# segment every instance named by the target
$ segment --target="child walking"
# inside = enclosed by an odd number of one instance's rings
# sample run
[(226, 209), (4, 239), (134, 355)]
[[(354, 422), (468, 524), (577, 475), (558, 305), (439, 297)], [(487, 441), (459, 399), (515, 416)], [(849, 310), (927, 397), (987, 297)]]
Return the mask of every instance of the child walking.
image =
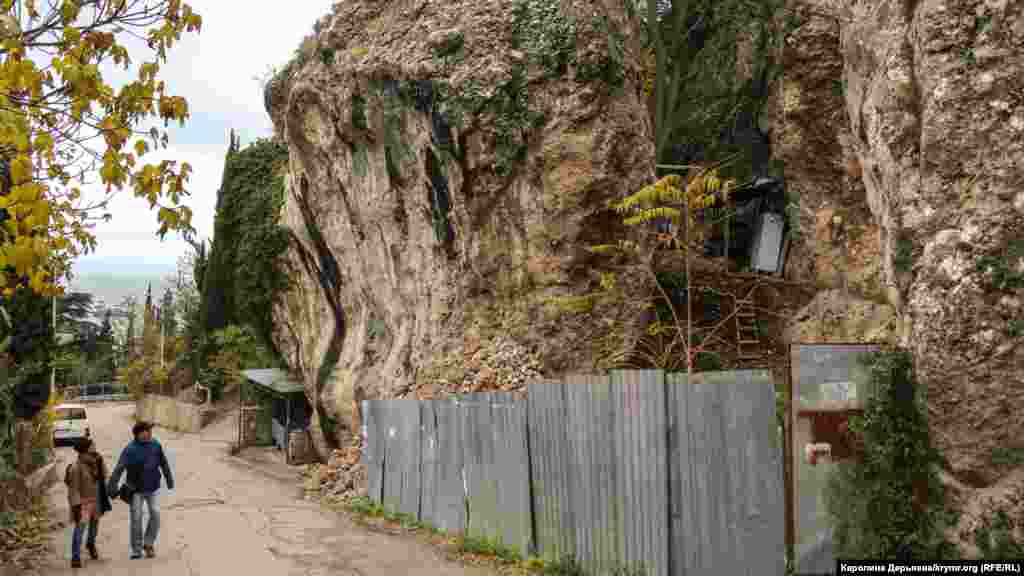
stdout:
[(105, 490), (107, 473), (106, 465), (101, 455), (95, 451), (92, 440), (84, 437), (74, 446), (79, 458), (66, 469), (65, 482), (68, 487), (68, 500), (71, 513), (71, 520), (74, 525), (72, 537), (72, 568), (82, 567), (81, 556), (82, 532), (87, 529), (86, 547), (92, 559), (99, 559), (96, 547), (99, 517), (110, 509), (110, 503)]

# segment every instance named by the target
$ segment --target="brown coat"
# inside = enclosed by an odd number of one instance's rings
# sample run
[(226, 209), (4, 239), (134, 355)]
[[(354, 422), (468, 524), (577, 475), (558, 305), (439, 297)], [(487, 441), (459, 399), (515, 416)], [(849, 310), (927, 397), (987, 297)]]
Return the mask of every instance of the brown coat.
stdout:
[(99, 497), (99, 481), (106, 482), (108, 472), (102, 456), (95, 452), (86, 452), (78, 455), (78, 460), (72, 464), (68, 474), (68, 502), (70, 507), (80, 505), (83, 499), (95, 502)]

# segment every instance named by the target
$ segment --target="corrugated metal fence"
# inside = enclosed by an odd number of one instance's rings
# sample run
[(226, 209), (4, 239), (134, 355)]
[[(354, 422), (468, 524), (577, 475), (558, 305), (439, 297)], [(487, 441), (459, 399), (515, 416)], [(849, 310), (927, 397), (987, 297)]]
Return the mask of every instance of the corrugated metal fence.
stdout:
[(649, 576), (675, 576), (717, 573), (783, 575), (784, 523), (781, 450), (776, 431), (774, 389), (769, 373), (761, 371), (698, 374), (690, 376), (653, 371), (616, 371), (608, 375), (581, 375), (530, 384), (525, 399), (506, 393), (477, 393), (444, 400), (365, 401), (363, 405), (370, 496), (390, 510), (406, 513), (445, 531), (488, 539), (553, 560), (574, 556), (589, 574), (603, 574), (626, 568), (641, 569)]

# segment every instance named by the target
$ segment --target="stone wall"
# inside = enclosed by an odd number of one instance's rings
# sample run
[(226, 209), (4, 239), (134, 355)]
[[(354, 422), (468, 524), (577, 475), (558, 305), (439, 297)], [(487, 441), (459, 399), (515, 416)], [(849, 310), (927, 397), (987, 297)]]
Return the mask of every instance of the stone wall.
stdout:
[(170, 397), (155, 395), (147, 395), (138, 401), (136, 412), (138, 419), (147, 421), (163, 427), (182, 432), (197, 433), (212, 419), (214, 413), (202, 406), (182, 402)]

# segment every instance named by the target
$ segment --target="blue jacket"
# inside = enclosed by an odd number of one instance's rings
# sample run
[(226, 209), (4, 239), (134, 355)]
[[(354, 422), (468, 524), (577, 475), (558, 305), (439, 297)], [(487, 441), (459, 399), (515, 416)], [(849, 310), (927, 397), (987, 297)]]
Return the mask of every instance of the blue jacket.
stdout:
[(125, 447), (120, 456), (119, 460), (110, 477), (108, 489), (111, 493), (115, 493), (122, 473), (127, 472), (126, 481), (137, 492), (148, 494), (156, 492), (160, 487), (162, 477), (166, 479), (167, 489), (174, 489), (174, 483), (169, 464), (161, 445), (156, 439), (146, 442), (134, 440)]

